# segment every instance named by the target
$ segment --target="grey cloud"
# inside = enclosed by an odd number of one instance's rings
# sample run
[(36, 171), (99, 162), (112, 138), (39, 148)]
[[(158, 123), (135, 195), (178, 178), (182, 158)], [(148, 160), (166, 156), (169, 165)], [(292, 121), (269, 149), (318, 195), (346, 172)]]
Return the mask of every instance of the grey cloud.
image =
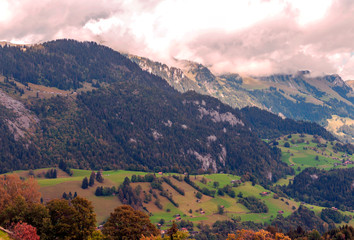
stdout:
[[(221, 31), (212, 31), (198, 35), (193, 39), (186, 43), (190, 52), (192, 52), (192, 58), (199, 59), (205, 64), (213, 66), (221, 61), (233, 63), (238, 63), (244, 61), (267, 61), (271, 63), (272, 71), (279, 72), (292, 72), (301, 69), (308, 69), (317, 73), (334, 73), (338, 70), (328, 58), (328, 54), (347, 52), (352, 52), (354, 49), (354, 2), (350, 1), (336, 1), (324, 20), (305, 26), (301, 26), (295, 22), (293, 16), (286, 15), (276, 18), (261, 22), (253, 26), (242, 31), (228, 33)], [(238, 64), (229, 64), (230, 68), (222, 69), (222, 71), (238, 71)]]
[(28, 35), (38, 35), (41, 40), (51, 40), (58, 31), (67, 27), (73, 27), (80, 28), (84, 26), (86, 22), (92, 19), (106, 18), (113, 12), (121, 12), (119, 4), (114, 5), (109, 3), (108, 1), (94, 1), (96, 0), (78, 1), (65, 0), (63, 1), (25, 1), (19, 6), (13, 9), (13, 13), (14, 17), (8, 22), (0, 27), (0, 37), (5, 39), (20, 38), (26, 37)]

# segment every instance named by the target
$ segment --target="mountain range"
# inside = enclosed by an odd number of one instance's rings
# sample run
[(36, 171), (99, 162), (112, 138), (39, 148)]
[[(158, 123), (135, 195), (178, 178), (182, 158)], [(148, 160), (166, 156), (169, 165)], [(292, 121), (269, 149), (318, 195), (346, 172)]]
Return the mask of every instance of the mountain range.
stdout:
[[(17, 169), (30, 169), (56, 165), (63, 160), (71, 167), (87, 169), (120, 169), (180, 172), (231, 172), (241, 175), (253, 176), (260, 182), (265, 184), (276, 181), (285, 175), (294, 173), (293, 169), (281, 161), (281, 153), (279, 149), (264, 142), (261, 138), (268, 138), (293, 133), (307, 133), (319, 135), (328, 140), (334, 140), (333, 136), (318, 124), (282, 118), (267, 111), (254, 108), (236, 109), (213, 97), (199, 94), (195, 91), (187, 91), (189, 84), (178, 82), (179, 86), (184, 86), (183, 94), (169, 85), (163, 78), (143, 70), (135, 63), (119, 53), (107, 47), (91, 42), (79, 42), (72, 40), (57, 40), (42, 44), (29, 46), (15, 46), (5, 45), (0, 48), (0, 109), (0, 172), (6, 172)], [(203, 78), (215, 76), (207, 69), (196, 63), (189, 74), (194, 74), (198, 82), (191, 82), (189, 77), (178, 69), (173, 70), (183, 81), (190, 82), (190, 89), (200, 85)], [(215, 82), (205, 79), (204, 91), (212, 91)], [(239, 86), (242, 78), (235, 75), (229, 82)], [(166, 71), (166, 77), (172, 71)], [(251, 95), (249, 99), (258, 99)]]
[(345, 82), (339, 75), (332, 75), (314, 76), (308, 71), (299, 71), (293, 74), (278, 74), (267, 76), (263, 76), (241, 75), (236, 73), (222, 74), (215, 74), (207, 67), (194, 62), (176, 60), (173, 67), (145, 58), (132, 55), (125, 55), (135, 62), (144, 70), (161, 77), (177, 90), (183, 92), (192, 90), (202, 94), (210, 95), (233, 107), (240, 108), (248, 106), (255, 106), (269, 111), (283, 117), (299, 120), (313, 121), (318, 123), (334, 134), (343, 141), (348, 142), (353, 142), (354, 132), (354, 93), (352, 87), (354, 82), (350, 81)]

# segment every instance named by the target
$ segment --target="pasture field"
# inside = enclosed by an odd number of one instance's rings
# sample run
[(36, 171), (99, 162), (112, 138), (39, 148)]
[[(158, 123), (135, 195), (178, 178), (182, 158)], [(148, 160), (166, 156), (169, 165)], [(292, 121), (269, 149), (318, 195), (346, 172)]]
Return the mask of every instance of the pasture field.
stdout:
[[(226, 194), (223, 197), (216, 194), (214, 198), (204, 195), (199, 201), (196, 196), (197, 190), (185, 182), (177, 180), (170, 175), (177, 175), (166, 173), (162, 175), (168, 177), (173, 184), (185, 191), (185, 195), (183, 196), (166, 183), (162, 183), (163, 189), (167, 191), (172, 197), (174, 201), (178, 203), (178, 207), (174, 206), (167, 198), (160, 195), (160, 190), (154, 189), (163, 209), (159, 209), (155, 204), (156, 199), (153, 197), (151, 201), (143, 204), (149, 215), (152, 222), (156, 224), (163, 218), (166, 223), (163, 228), (167, 228), (178, 214), (184, 220), (188, 220), (196, 223), (212, 224), (218, 220), (226, 220), (238, 217), (243, 221), (251, 221), (263, 223), (268, 223), (280, 213), (286, 217), (299, 207), (300, 203), (290, 199), (283, 198), (273, 199), (274, 193), (265, 189), (259, 185), (252, 186), (251, 182), (245, 182), (236, 187), (231, 188), (236, 192), (236, 197), (232, 198)], [(140, 172), (119, 170), (113, 171), (103, 171), (104, 183), (98, 183), (96, 181), (94, 186), (84, 190), (81, 188), (82, 178), (90, 176), (91, 170), (84, 170), (72, 169), (74, 175), (70, 176), (58, 169), (58, 178), (54, 179), (46, 179), (38, 176), (48, 169), (39, 169), (31, 172), (37, 179), (40, 186), (40, 190), (44, 203), (55, 198), (61, 198), (64, 192), (74, 194), (75, 192), (91, 201), (94, 207), (97, 218), (98, 224), (104, 222), (115, 208), (122, 205), (117, 196), (101, 197), (95, 196), (95, 191), (98, 186), (110, 187), (114, 186), (117, 187), (123, 182), (125, 177), (131, 178), (132, 175), (144, 175), (148, 173)], [(231, 185), (231, 180), (240, 180), (239, 176), (228, 174), (207, 174), (203, 175), (190, 176), (190, 179), (203, 189), (205, 187), (211, 190), (218, 190), (214, 186), (214, 181), (219, 182), (219, 187), (222, 188), (228, 184)], [(237, 202), (239, 193), (242, 193), (243, 197), (253, 196), (259, 199), (265, 203), (269, 210), (267, 213), (252, 213), (243, 205)], [(134, 190), (139, 184), (142, 189), (139, 197), (144, 200), (144, 194), (149, 194), (151, 188), (150, 183), (144, 182), (130, 183)], [(305, 204), (319, 215), (322, 208)], [(22, 177), (29, 177), (29, 171), (16, 171)], [(218, 206), (224, 206), (224, 214), (218, 214)], [(269, 192), (262, 197), (262, 192)], [(353, 219), (349, 224), (354, 225)], [(204, 183), (201, 182), (204, 177)], [(156, 176), (161, 177), (157, 173)]]
[[(282, 150), (282, 160), (290, 166), (296, 171), (296, 174), (309, 167), (314, 167), (323, 169), (327, 170), (335, 168), (345, 168), (354, 167), (354, 157), (343, 152), (338, 152), (333, 149), (333, 147), (338, 141), (327, 141), (318, 137), (316, 141), (313, 135), (309, 135), (291, 134), (293, 135), (283, 136), (277, 139), (278, 144), (279, 143), (278, 147)], [(285, 147), (284, 144), (289, 143), (291, 147)], [(348, 161), (353, 163), (342, 163)]]
[[(144, 182), (130, 183), (134, 190), (139, 184), (141, 188), (140, 198), (144, 200), (145, 195), (155, 192), (151, 200), (143, 203), (143, 207), (150, 216), (151, 221), (156, 224), (163, 218), (168, 227), (178, 214), (184, 220), (188, 220), (197, 223), (213, 224), (216, 220), (226, 220), (240, 217), (242, 221), (250, 221), (268, 223), (279, 214), (288, 216), (299, 207), (300, 203), (290, 199), (282, 198), (274, 199), (274, 193), (258, 185), (252, 186), (251, 182), (244, 182), (232, 189), (237, 197), (232, 198), (226, 194), (222, 196), (215, 194), (214, 198), (203, 194), (200, 200), (195, 196), (198, 191), (184, 181), (179, 181), (171, 176), (177, 173), (163, 173), (163, 175), (156, 174), (157, 177), (168, 177), (173, 184), (186, 192), (183, 196), (165, 182), (161, 183), (163, 187), (178, 205), (178, 207), (174, 206), (167, 198), (160, 195), (160, 191), (156, 189), (152, 190), (150, 183)], [(97, 216), (98, 225), (104, 222), (115, 208), (122, 205), (117, 196), (104, 197), (95, 195), (95, 191), (98, 186), (118, 188), (127, 176), (130, 180), (133, 175), (147, 175), (143, 172), (119, 170), (103, 171), (104, 183), (95, 182), (94, 186), (84, 190), (81, 186), (84, 177), (90, 178), (91, 170), (72, 169), (72, 177), (57, 168), (58, 177), (54, 179), (43, 178), (48, 168), (28, 171), (16, 171), (15, 173), (26, 179), (31, 175), (37, 178), (44, 203), (56, 198), (62, 198), (63, 193), (75, 193), (86, 198), (92, 202)], [(282, 160), (294, 168), (297, 173), (308, 167), (315, 167), (329, 169), (336, 167), (354, 167), (353, 163), (346, 166), (339, 165), (344, 157), (352, 159), (352, 156), (346, 156), (343, 152), (334, 152), (333, 145), (337, 142), (327, 142), (322, 139), (317, 142), (313, 142), (314, 137), (309, 135), (301, 136), (297, 133), (290, 136), (284, 136), (277, 139), (282, 153)], [(239, 175), (221, 174), (190, 175), (190, 180), (202, 189), (206, 188), (215, 191), (228, 185), (232, 185), (232, 181), (241, 179)], [(270, 210), (266, 213), (252, 213), (243, 205), (238, 202), (240, 192), (244, 197), (253, 196), (264, 202)], [(275, 184), (280, 185), (286, 185), (295, 177), (288, 175), (286, 179), (281, 179)], [(321, 207), (304, 204), (318, 215), (321, 211)], [(224, 214), (218, 214), (218, 206), (223, 206)], [(157, 197), (163, 208), (158, 208), (155, 204)], [(284, 147), (285, 142), (289, 143), (291, 147)], [(218, 188), (214, 187), (214, 182), (218, 182)], [(354, 217), (354, 213), (344, 212), (350, 215)], [(354, 227), (354, 218), (350, 223)]]

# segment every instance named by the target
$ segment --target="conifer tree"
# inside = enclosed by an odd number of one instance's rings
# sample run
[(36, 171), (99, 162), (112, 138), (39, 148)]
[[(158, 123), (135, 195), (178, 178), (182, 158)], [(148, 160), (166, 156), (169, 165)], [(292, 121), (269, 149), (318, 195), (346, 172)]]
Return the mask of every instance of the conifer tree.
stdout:
[(95, 173), (93, 170), (92, 172), (89, 179), (89, 185), (91, 188), (94, 184), (95, 180)]
[(97, 171), (96, 176), (96, 178), (97, 182), (102, 183), (104, 182), (104, 179), (102, 175), (101, 171)]
[(85, 177), (82, 182), (82, 189), (87, 189), (88, 187), (88, 181), (87, 177)]

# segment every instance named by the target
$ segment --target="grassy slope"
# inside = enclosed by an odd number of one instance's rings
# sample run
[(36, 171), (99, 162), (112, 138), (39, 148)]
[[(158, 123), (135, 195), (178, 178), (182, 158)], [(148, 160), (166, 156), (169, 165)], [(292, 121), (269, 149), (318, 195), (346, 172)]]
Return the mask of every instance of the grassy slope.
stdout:
[(8, 235), (8, 234), (0, 230), (0, 240), (11, 240), (11, 239)]
[[(163, 206), (162, 210), (158, 209), (154, 203), (155, 199), (144, 205), (151, 213), (151, 222), (156, 223), (162, 218), (168, 223), (175, 218), (174, 215), (180, 214), (183, 219), (192, 221), (196, 223), (202, 222), (207, 224), (211, 224), (218, 220), (225, 220), (234, 217), (240, 216), (243, 221), (249, 221), (268, 223), (277, 215), (280, 210), (284, 211), (284, 216), (288, 216), (294, 211), (292, 207), (298, 208), (299, 204), (291, 199), (273, 199), (273, 192), (269, 196), (261, 197), (259, 193), (267, 190), (258, 185), (252, 186), (251, 182), (242, 183), (238, 188), (233, 188), (236, 193), (242, 192), (244, 196), (254, 196), (265, 202), (269, 209), (269, 213), (264, 213), (258, 214), (252, 213), (242, 205), (237, 202), (237, 197), (234, 199), (226, 195), (213, 198), (204, 195), (198, 204), (195, 196), (196, 190), (184, 182), (180, 182), (170, 176), (171, 181), (176, 185), (185, 190), (185, 196), (181, 195), (164, 182), (163, 187), (173, 195), (173, 199), (180, 204), (178, 208), (172, 205), (169, 200), (157, 194)], [(122, 171), (123, 170), (114, 171), (108, 171), (102, 172), (106, 181), (102, 184), (98, 184), (86, 190), (81, 189), (81, 183), (84, 176), (88, 177), (92, 171), (84, 170), (73, 170), (74, 174), (71, 178), (59, 170), (59, 178), (55, 179), (38, 179), (40, 186), (40, 190), (45, 201), (55, 198), (61, 198), (63, 192), (76, 192), (81, 196), (88, 198), (93, 203), (99, 224), (105, 220), (114, 209), (121, 204), (116, 196), (106, 197), (98, 197), (93, 194), (97, 186), (117, 186), (123, 181), (125, 177), (130, 177), (134, 174), (146, 174), (142, 172)], [(240, 177), (226, 174), (213, 174), (209, 175), (191, 176), (191, 180), (195, 181), (200, 187), (206, 187), (213, 190), (213, 183), (216, 179), (220, 184), (220, 188), (230, 183), (231, 180), (238, 179)], [(146, 193), (150, 188), (150, 183), (132, 183), (133, 188), (139, 184)], [(225, 208), (225, 213), (221, 215), (217, 213), (217, 206), (222, 204)], [(321, 211), (321, 207), (307, 205), (312, 208), (318, 215)], [(24, 177), (28, 176), (28, 172), (20, 170), (19, 174)], [(200, 182), (203, 177), (207, 179), (207, 185)], [(206, 214), (200, 214), (199, 209), (203, 209)], [(43, 171), (43, 169), (35, 171), (35, 175)], [(353, 220), (350, 224), (354, 225)]]
[[(309, 135), (305, 135), (304, 139), (305, 141), (304, 143), (297, 143), (297, 140), (301, 138), (298, 134), (293, 134), (291, 139), (290, 137), (287, 141), (285, 136), (278, 139), (279, 145), (283, 153), (282, 160), (293, 167), (297, 173), (308, 167), (315, 167), (324, 169), (328, 170), (333, 168), (354, 167), (354, 165), (350, 164), (346, 166), (334, 166), (335, 163), (341, 163), (343, 158), (342, 155), (345, 153), (341, 152), (334, 153), (333, 149), (333, 145), (337, 142), (334, 141), (332, 146), (331, 142), (326, 142), (325, 140), (321, 139), (321, 143), (325, 144), (327, 143), (327, 147), (317, 147), (317, 144), (312, 142), (313, 136)], [(291, 146), (288, 148), (284, 147), (284, 142), (289, 142)], [(354, 156), (348, 156), (351, 160), (354, 160)], [(291, 140), (295, 140), (295, 144), (291, 143)], [(316, 158), (317, 155), (319, 158), (317, 161)], [(307, 145), (306, 141), (309, 142)], [(312, 149), (317, 148), (317, 150)], [(298, 170), (300, 167), (300, 171)]]
[[(225, 220), (233, 217), (240, 216), (243, 221), (252, 220), (250, 221), (267, 223), (278, 214), (278, 211), (284, 211), (284, 216), (290, 215), (293, 211), (293, 207), (298, 208), (299, 203), (291, 199), (273, 199), (273, 193), (263, 198), (259, 193), (265, 191), (269, 191), (258, 185), (253, 186), (250, 182), (243, 183), (238, 187), (232, 189), (237, 193), (242, 192), (244, 196), (254, 196), (265, 202), (269, 209), (268, 213), (257, 214), (252, 213), (242, 205), (237, 203), (237, 197), (234, 199), (226, 195), (213, 198), (204, 195), (198, 204), (195, 195), (197, 191), (189, 185), (184, 182), (180, 182), (170, 176), (171, 181), (186, 192), (184, 197), (164, 182), (162, 187), (172, 193), (173, 199), (179, 204), (178, 208), (172, 205), (168, 199), (159, 195), (159, 192), (155, 190), (163, 206), (161, 210), (156, 207), (154, 198), (147, 204), (144, 203), (144, 207), (151, 213), (151, 221), (157, 223), (162, 217), (167, 222), (173, 220), (175, 214), (180, 214), (183, 219), (192, 221), (197, 223), (202, 222), (207, 224), (211, 224), (218, 220)], [(106, 197), (98, 197), (93, 194), (97, 186), (114, 186), (118, 187), (123, 181), (126, 176), (130, 178), (133, 174), (140, 175), (147, 174), (143, 172), (125, 171), (121, 170), (113, 171), (104, 171), (103, 174), (105, 180), (103, 184), (95, 183), (95, 186), (85, 190), (81, 189), (82, 178), (90, 176), (91, 171), (73, 169), (73, 176), (69, 176), (65, 173), (59, 170), (57, 179), (51, 179), (37, 178), (44, 201), (48, 201), (54, 198), (61, 198), (63, 192), (77, 192), (78, 195), (86, 197), (93, 203), (97, 217), (99, 223), (105, 220), (114, 209), (121, 204), (116, 196)], [(329, 155), (332, 153), (332, 157), (341, 157), (342, 153), (334, 153), (331, 143), (322, 152), (328, 156), (317, 153), (309, 148), (318, 145), (311, 142), (312, 136), (305, 136), (305, 142), (309, 140), (309, 144), (303, 143), (291, 144), (290, 148), (281, 147), (283, 154), (283, 160), (289, 164), (294, 164), (295, 171), (299, 166), (301, 170), (307, 167), (313, 166), (328, 169), (332, 168), (334, 163), (340, 161), (332, 159)], [(228, 174), (211, 174), (205, 175), (192, 176), (189, 178), (202, 188), (206, 187), (211, 190), (218, 190), (213, 187), (214, 181), (218, 181), (221, 187), (230, 184), (231, 180), (237, 180), (241, 177)], [(132, 183), (133, 188), (140, 184), (144, 192), (148, 193), (150, 188), (150, 183)], [(217, 206), (222, 204), (225, 208), (225, 212), (223, 215), (217, 214)], [(293, 177), (289, 175), (287, 179), (282, 179), (276, 183), (282, 185), (288, 183)], [(319, 214), (322, 208), (316, 206), (306, 205)], [(28, 177), (28, 171), (17, 171), (16, 173), (23, 177)], [(34, 175), (42, 174), (48, 169), (40, 169), (33, 171)], [(297, 140), (301, 136), (293, 134), (291, 139)], [(280, 146), (284, 145), (284, 136), (279, 140)], [(202, 178), (207, 180), (206, 185), (201, 182)], [(206, 214), (200, 214), (199, 209), (203, 209)], [(315, 160), (315, 155), (319, 155), (319, 161)], [(350, 224), (354, 227), (354, 219)], [(173, 174), (164, 174), (164, 176), (169, 176)], [(354, 216), (354, 213), (345, 213), (350, 214)], [(308, 147), (305, 151), (303, 147)], [(290, 156), (293, 152), (294, 156)], [(141, 195), (143, 199), (143, 192)]]

